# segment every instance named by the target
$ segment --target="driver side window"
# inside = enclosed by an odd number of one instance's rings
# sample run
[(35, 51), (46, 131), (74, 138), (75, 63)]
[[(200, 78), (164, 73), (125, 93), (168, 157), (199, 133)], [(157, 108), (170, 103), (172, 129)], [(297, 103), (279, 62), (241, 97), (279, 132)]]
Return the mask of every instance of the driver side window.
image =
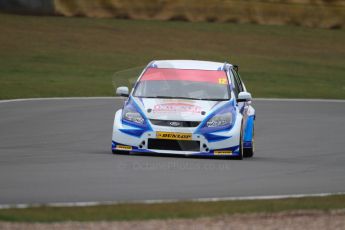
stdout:
[(233, 68), (231, 71), (232, 79), (231, 79), (233, 83), (234, 91), (236, 98), (237, 98), (239, 93), (243, 91), (243, 88), (238, 76), (236, 72), (235, 70), (234, 72)]

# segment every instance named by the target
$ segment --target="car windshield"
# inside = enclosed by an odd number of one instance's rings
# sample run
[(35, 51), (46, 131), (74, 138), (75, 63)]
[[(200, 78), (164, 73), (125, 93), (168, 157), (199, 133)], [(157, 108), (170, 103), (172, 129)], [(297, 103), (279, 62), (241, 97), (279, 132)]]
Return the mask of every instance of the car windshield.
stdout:
[(143, 75), (137, 85), (134, 92), (134, 96), (148, 98), (179, 98), (201, 100), (229, 100), (229, 86), (227, 76), (225, 71), (207, 70), (172, 69), (170, 68), (148, 68)]

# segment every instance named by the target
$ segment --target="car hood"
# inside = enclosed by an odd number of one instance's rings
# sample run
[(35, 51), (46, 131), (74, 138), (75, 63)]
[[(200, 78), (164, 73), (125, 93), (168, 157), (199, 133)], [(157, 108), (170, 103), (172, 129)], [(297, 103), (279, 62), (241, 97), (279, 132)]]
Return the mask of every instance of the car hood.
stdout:
[(141, 98), (135, 98), (142, 111), (146, 115), (148, 119), (170, 120), (174, 120), (178, 121), (180, 120), (189, 121), (202, 121), (208, 114), (226, 103), (226, 101), (212, 101), (196, 100), (174, 99), (163, 99)]

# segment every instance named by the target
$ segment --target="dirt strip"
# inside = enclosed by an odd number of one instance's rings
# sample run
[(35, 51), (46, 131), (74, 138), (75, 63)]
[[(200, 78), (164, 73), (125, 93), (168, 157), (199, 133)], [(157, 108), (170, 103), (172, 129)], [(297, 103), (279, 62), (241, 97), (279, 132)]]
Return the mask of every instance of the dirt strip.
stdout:
[(138, 229), (142, 230), (149, 229), (208, 229), (215, 229), (259, 230), (263, 229), (267, 230), (274, 229), (294, 230), (299, 229), (307, 230), (322, 229), (327, 229), (336, 230), (345, 229), (345, 210), (339, 210), (337, 211), (324, 212), (318, 211), (308, 211), (286, 212), (271, 214), (228, 215), (228, 216), (209, 217), (193, 219), (181, 219), (159, 220), (140, 221), (88, 222), (71, 222), (49, 223), (20, 223), (0, 222), (0, 229), (4, 230), (15, 229), (24, 229), (28, 230), (45, 229), (57, 230), (64, 229), (70, 230), (79, 229), (128, 229), (133, 230)]

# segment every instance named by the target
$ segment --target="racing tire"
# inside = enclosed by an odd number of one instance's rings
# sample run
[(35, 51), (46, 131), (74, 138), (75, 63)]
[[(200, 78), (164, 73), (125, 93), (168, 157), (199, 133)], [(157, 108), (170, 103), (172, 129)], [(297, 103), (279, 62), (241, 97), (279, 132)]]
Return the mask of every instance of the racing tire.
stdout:
[(112, 150), (112, 154), (117, 155), (129, 155), (130, 152), (128, 151)]
[(253, 132), (252, 143), (252, 147), (250, 148), (244, 148), (243, 151), (243, 155), (245, 158), (249, 158), (253, 157), (255, 149), (255, 143), (254, 139), (255, 141), (254, 136), (255, 136), (254, 133), (254, 126), (253, 128)]

